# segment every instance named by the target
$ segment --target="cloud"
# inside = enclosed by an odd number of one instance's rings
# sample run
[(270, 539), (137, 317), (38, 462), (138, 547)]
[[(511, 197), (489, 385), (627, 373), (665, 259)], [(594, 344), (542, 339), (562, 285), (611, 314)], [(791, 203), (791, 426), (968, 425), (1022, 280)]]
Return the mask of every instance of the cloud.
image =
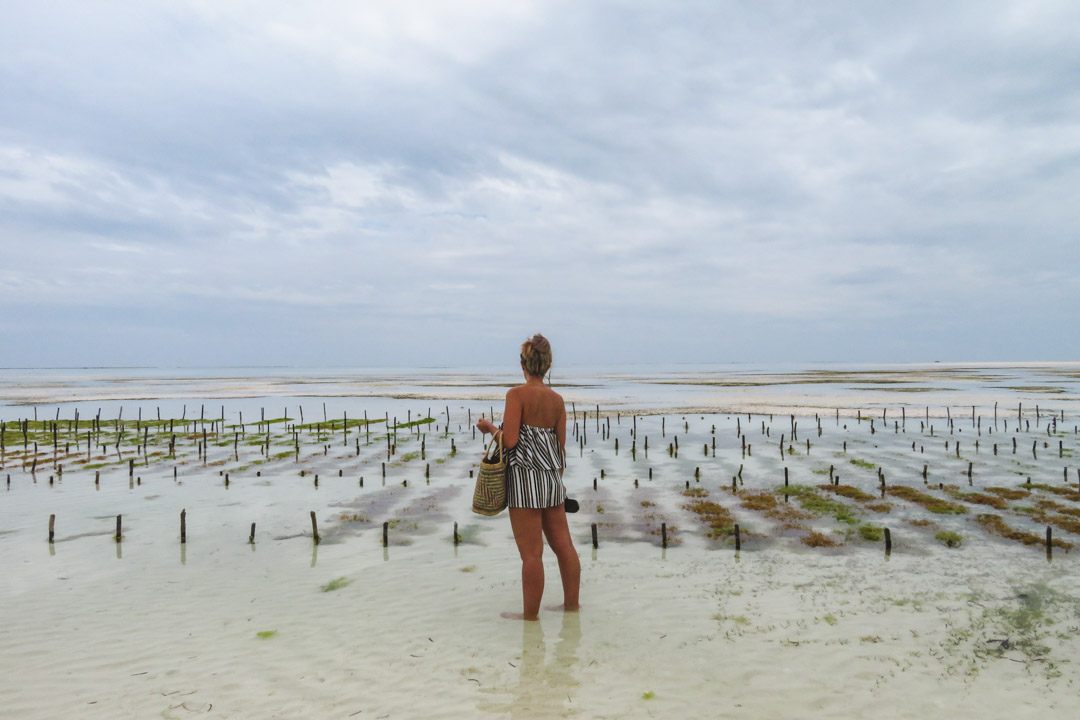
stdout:
[[(671, 360), (968, 358), (969, 347), (995, 359), (1017, 352), (1004, 328), (1059, 315), (1033, 287), (1066, 295), (1077, 290), (1080, 165), (1080, 101), (1069, 90), (1080, 77), (1074, 34), (1080, 11), (1064, 2), (814, 4), (485, 2), (261, 3), (227, 2), (23, 4), (0, 27), (0, 81), (7, 90), (0, 136), (0, 302), (35, 321), (22, 327), (18, 364), (82, 364), (48, 337), (80, 308), (92, 307), (84, 332), (105, 332), (136, 303), (145, 310), (128, 329), (158, 337), (162, 355), (198, 363), (243, 362), (244, 344), (210, 350), (196, 339), (275, 336), (287, 317), (296, 341), (258, 354), (269, 362), (307, 362), (297, 346), (328, 345), (338, 364), (377, 343), (384, 362), (416, 362), (427, 350), (415, 335), (429, 335), (451, 362), (469, 362), (477, 336), (518, 338), (524, 326), (564, 334), (582, 361), (650, 354)], [(864, 337), (894, 326), (957, 326), (955, 333), (924, 333), (899, 345)], [(1047, 335), (1047, 358), (1080, 350)], [(98, 362), (129, 363), (119, 349)], [(177, 311), (198, 307), (199, 323)]]

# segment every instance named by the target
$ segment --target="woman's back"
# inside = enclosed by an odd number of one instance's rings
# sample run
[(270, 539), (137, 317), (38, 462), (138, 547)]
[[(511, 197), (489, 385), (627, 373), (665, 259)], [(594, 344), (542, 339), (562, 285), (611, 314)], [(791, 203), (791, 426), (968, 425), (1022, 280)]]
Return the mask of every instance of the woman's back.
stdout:
[(546, 386), (529, 383), (518, 387), (511, 390), (507, 395), (514, 395), (513, 400), (520, 404), (521, 410), (521, 424), (544, 428), (555, 428), (565, 414), (564, 401), (560, 395)]

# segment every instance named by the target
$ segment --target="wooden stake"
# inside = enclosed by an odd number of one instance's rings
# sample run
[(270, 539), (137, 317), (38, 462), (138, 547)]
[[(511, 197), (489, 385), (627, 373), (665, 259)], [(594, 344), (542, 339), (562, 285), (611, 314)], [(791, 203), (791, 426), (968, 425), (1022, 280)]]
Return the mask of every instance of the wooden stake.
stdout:
[[(458, 531), (458, 523), (454, 521), (453, 530), (453, 544), (456, 546), (460, 544), (460, 537)], [(447, 412), (449, 416), (449, 413), (447, 408)]]
[(382, 529), (382, 541), (383, 547), (388, 547), (388, 534), (389, 522), (384, 521)]
[(51, 544), (54, 542), (54, 538), (55, 514), (51, 514), (49, 520), (48, 542)]
[(591, 531), (592, 545), (594, 549), (598, 549), (598, 545), (597, 524), (592, 522), (591, 527)]
[(255, 535), (256, 523), (252, 522), (250, 527), (249, 544), (254, 544), (255, 540)]
[(316, 545), (320, 543), (321, 538), (318, 532), (317, 524), (316, 515), (314, 511), (310, 511), (310, 517), (312, 525), (313, 531), (313, 540)]
[(120, 544), (122, 537), (122, 516), (117, 514), (116, 521), (116, 528), (115, 541)]
[(180, 543), (185, 545), (186, 541), (186, 509), (183, 509), (180, 514)]
[(741, 533), (739, 524), (735, 524), (734, 527), (735, 548), (737, 551), (741, 550)]
[(891, 533), (889, 528), (884, 528), (884, 532), (886, 553), (887, 554), (891, 553), (892, 547), (892, 542)]
[(668, 544), (667, 537), (666, 523), (662, 523), (661, 527), (662, 547), (666, 549)]

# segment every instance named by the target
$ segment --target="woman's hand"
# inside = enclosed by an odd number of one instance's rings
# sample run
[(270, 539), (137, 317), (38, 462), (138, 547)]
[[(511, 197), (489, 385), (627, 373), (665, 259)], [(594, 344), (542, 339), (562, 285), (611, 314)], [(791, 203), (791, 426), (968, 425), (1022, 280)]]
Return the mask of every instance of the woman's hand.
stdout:
[(479, 429), (482, 434), (494, 434), (498, 429), (489, 419), (481, 418), (476, 424), (477, 429)]

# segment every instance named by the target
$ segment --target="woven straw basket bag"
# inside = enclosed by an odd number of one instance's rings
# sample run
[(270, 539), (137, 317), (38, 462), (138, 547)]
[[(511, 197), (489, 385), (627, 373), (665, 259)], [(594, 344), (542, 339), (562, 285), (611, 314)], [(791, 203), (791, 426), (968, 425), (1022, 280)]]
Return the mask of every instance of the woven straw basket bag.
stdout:
[[(484, 456), (481, 461), (474, 492), (472, 508), (473, 512), (488, 516), (494, 516), (501, 512), (507, 505), (507, 466), (506, 455), (502, 440), (502, 433), (496, 433), (486, 448)], [(498, 442), (495, 456), (491, 454), (497, 438)]]

